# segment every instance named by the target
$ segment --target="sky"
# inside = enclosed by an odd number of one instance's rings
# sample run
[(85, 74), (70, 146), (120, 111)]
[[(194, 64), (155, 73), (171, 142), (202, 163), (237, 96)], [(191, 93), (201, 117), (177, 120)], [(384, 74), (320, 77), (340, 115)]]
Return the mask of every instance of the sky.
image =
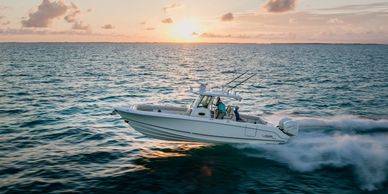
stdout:
[(388, 0), (327, 0), (323, 1), (315, 0), (0, 0), (0, 42), (201, 42), (262, 43), (375, 43), (388, 44)]

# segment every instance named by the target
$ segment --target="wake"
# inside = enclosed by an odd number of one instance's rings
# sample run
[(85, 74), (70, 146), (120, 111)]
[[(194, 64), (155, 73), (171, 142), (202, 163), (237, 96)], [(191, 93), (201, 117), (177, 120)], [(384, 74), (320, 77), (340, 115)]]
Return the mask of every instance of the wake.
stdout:
[[(302, 172), (309, 172), (326, 167), (341, 167), (350, 166), (360, 185), (361, 189), (369, 191), (379, 189), (387, 179), (388, 175), (388, 120), (374, 120), (352, 116), (339, 116), (328, 118), (296, 118), (300, 126), (300, 131), (298, 136), (293, 138), (290, 142), (284, 145), (250, 145), (238, 146), (238, 148), (253, 148), (261, 152), (254, 156), (262, 157), (284, 163), (291, 169)], [(276, 118), (272, 115), (272, 119)]]

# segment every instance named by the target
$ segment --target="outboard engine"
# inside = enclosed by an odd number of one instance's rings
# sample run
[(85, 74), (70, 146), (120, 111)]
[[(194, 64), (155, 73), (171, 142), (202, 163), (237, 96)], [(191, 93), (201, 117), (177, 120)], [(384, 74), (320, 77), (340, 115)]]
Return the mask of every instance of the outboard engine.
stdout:
[(293, 136), (297, 135), (299, 130), (299, 127), (297, 122), (292, 120), (292, 119), (285, 117), (286, 118), (282, 118), (279, 122), (279, 127), (282, 131), (288, 135)]

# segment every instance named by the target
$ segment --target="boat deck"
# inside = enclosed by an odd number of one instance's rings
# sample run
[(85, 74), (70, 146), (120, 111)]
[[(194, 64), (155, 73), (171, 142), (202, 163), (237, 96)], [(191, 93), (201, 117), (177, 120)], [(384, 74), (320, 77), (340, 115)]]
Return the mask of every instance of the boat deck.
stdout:
[[(169, 114), (190, 115), (191, 111), (192, 110), (186, 107), (165, 106), (157, 105), (143, 104), (139, 104), (141, 105), (137, 105), (134, 107), (136, 110), (154, 112), (160, 112)], [(245, 121), (241, 121), (244, 122), (256, 124), (267, 124), (267, 122), (257, 116), (248, 115), (244, 114), (240, 114), (240, 117)], [(224, 117), (223, 119), (226, 119), (236, 121), (235, 117), (233, 112), (228, 112)]]

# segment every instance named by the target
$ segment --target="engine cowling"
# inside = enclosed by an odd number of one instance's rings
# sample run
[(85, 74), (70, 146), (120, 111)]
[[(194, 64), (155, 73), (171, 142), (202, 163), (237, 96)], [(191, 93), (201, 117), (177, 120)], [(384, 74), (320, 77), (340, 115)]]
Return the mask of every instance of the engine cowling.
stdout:
[(291, 119), (286, 117), (286, 118), (281, 119), (279, 122), (279, 128), (284, 132), (289, 135), (293, 136), (297, 135), (299, 130), (299, 126), (297, 122)]

